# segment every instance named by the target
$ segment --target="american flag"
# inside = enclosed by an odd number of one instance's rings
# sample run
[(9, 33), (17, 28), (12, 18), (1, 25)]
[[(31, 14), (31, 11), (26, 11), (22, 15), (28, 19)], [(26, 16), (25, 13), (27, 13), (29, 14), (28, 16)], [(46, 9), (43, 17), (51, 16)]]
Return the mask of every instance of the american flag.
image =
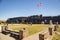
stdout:
[(38, 8), (39, 7), (43, 5), (40, 3), (37, 4)]

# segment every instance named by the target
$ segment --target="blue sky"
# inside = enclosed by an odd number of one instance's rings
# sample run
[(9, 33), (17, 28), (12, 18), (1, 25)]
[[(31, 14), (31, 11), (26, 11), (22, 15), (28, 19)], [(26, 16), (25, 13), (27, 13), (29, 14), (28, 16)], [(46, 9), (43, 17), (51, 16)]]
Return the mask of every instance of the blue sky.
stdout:
[[(44, 16), (55, 16), (60, 15), (60, 0), (0, 0), (0, 19), (2, 19), (3, 21), (3, 19), (7, 20), (9, 18), (16, 17), (25, 16), (38, 15), (42, 14)], [(41, 3), (43, 5), (39, 7), (37, 7), (37, 5), (38, 3)]]

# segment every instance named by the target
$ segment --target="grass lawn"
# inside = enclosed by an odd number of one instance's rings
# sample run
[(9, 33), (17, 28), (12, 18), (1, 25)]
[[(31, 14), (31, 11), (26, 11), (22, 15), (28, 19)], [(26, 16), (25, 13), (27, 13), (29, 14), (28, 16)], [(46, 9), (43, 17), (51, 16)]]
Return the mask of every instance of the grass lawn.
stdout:
[(50, 25), (40, 24), (31, 24), (33, 25), (29, 24), (9, 24), (8, 27), (14, 30), (21, 30), (23, 28), (27, 28), (29, 33), (29, 35), (31, 35), (35, 33), (39, 32), (48, 28), (49, 26)]
[(0, 27), (4, 25), (5, 24), (0, 24)]
[[(56, 34), (54, 35), (52, 40), (56, 40), (56, 39), (60, 40), (60, 34)], [(57, 26), (59, 26), (57, 31), (60, 32), (60, 25)]]
[(60, 32), (60, 26), (59, 24), (58, 32)]
[(52, 40), (56, 40), (56, 39), (60, 40), (60, 34), (56, 34), (54, 35)]

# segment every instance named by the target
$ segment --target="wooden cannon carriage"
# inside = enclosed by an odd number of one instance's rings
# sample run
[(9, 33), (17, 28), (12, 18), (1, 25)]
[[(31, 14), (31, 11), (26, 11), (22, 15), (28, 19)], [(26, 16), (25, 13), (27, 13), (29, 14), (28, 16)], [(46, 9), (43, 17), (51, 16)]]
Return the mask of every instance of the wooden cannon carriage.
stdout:
[(24, 27), (23, 30), (16, 31), (12, 31), (10, 32), (10, 36), (16, 38), (16, 39), (20, 39), (20, 40), (28, 36), (28, 33), (26, 29)]
[(4, 34), (9, 34), (10, 33), (10, 29), (9, 31), (7, 26), (2, 26), (2, 28), (1, 32)]
[(23, 28), (23, 30), (15, 31), (17, 30), (12, 31), (14, 30), (9, 30), (7, 26), (2, 26), (2, 33), (5, 34), (10, 34), (10, 36), (20, 40), (24, 39), (23, 38), (28, 36), (28, 32), (27, 32), (26, 28)]

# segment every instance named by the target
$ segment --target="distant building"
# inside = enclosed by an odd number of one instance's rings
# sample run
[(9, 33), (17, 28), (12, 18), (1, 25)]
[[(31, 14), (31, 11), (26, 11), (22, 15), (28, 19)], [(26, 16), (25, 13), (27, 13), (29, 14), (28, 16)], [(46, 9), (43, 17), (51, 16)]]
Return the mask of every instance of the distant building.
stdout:
[(6, 22), (11, 24), (12, 23), (16, 24), (14, 23), (19, 23), (28, 24), (26, 23), (30, 24), (28, 23), (37, 24), (41, 24), (43, 20), (45, 24), (49, 24), (51, 19), (53, 24), (57, 22), (58, 22), (59, 25), (60, 23), (60, 16), (48, 16), (36, 15), (32, 15), (34, 16), (25, 17), (21, 17), (9, 18)]

